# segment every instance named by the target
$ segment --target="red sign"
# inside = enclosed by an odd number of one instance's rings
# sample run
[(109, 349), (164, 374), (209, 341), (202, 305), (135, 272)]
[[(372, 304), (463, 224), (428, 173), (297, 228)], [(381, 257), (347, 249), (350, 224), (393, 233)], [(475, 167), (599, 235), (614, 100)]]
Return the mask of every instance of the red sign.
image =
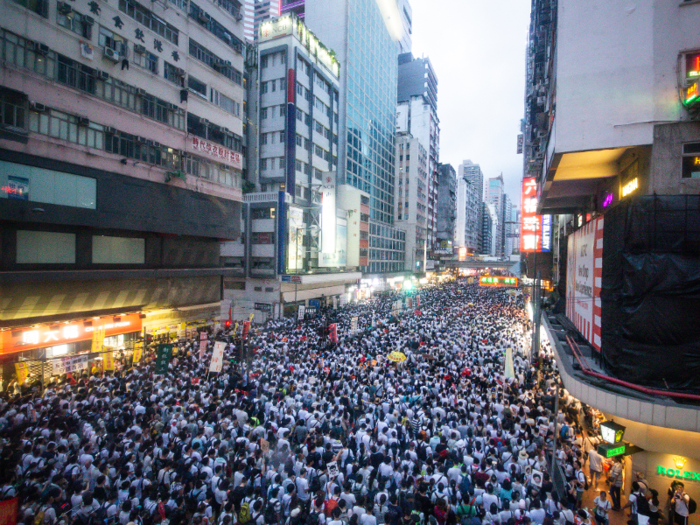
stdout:
[(0, 502), (0, 525), (16, 525), (17, 521), (18, 507), (18, 502), (20, 498), (16, 497), (11, 499)]
[(337, 324), (330, 324), (328, 325), (329, 331), (329, 337), (331, 342), (336, 343), (337, 343)]
[(229, 164), (236, 169), (242, 169), (242, 155), (224, 147), (207, 141), (193, 135), (191, 138), (190, 148), (195, 152), (202, 152), (207, 154), (211, 157)]
[(4, 354), (71, 343), (79, 341), (92, 340), (93, 332), (99, 328), (104, 328), (105, 337), (138, 331), (142, 329), (142, 321), (138, 313), (118, 316), (111, 316), (75, 322), (48, 324), (30, 327), (6, 330), (0, 333), (0, 354)]
[(521, 202), (520, 246), (520, 253), (533, 252), (540, 252), (542, 245), (542, 217), (536, 214), (537, 206), (537, 182), (535, 177), (523, 178)]

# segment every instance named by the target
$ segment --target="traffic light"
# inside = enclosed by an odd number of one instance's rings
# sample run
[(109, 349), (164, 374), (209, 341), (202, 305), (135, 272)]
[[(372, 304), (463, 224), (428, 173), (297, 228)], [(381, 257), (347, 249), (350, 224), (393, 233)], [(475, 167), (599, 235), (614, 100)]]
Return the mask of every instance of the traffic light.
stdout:
[(225, 326), (226, 328), (230, 328), (231, 324), (231, 322), (232, 321), (229, 320), (225, 321)]

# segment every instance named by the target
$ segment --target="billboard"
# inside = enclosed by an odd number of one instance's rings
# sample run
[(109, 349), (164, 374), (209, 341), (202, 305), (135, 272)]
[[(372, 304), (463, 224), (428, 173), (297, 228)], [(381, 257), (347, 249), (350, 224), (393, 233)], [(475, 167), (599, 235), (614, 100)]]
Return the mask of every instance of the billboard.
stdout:
[(304, 249), (303, 240), (306, 230), (303, 219), (303, 209), (295, 206), (290, 206), (288, 210), (288, 232), (287, 241), (288, 256), (287, 271), (299, 271), (303, 269)]
[(590, 344), (600, 352), (601, 346), (601, 306), (600, 293), (602, 280), (603, 242), (603, 232), (604, 220), (602, 216), (588, 223), (568, 237), (566, 299), (566, 315)]
[(551, 215), (537, 215), (537, 182), (535, 177), (523, 178), (521, 201), (520, 236), (520, 253), (537, 252), (551, 252)]
[(323, 174), (321, 189), (321, 250), (324, 255), (333, 256), (336, 250), (336, 176), (335, 172), (327, 172)]
[(434, 254), (439, 255), (453, 255), (453, 251), (452, 240), (438, 240), (435, 245)]

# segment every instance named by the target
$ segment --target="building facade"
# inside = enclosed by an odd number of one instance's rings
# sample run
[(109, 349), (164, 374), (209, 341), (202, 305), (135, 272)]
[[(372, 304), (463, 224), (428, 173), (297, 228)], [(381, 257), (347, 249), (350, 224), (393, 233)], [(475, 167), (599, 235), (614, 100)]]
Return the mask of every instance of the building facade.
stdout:
[(0, 127), (0, 233), (2, 240), (0, 295), (5, 298), (0, 315), (2, 358), (45, 359), (45, 372), (51, 369), (51, 357), (103, 348), (91, 345), (92, 334), (103, 329), (105, 347), (128, 350), (145, 335), (168, 336), (219, 319), (222, 280), (239, 271), (220, 266), (220, 239), (240, 239), (241, 175), (245, 160), (242, 133), (244, 43), (240, 3), (233, 1), (142, 3), (132, 0), (111, 4), (84, 1), (27, 3), (7, 0), (2, 2), (0, 96), (3, 115)]
[[(565, 387), (576, 398), (592, 407), (601, 418), (625, 426), (624, 447), (617, 447), (625, 465), (625, 490), (628, 495), (634, 472), (639, 472), (659, 494), (666, 493), (674, 477), (684, 477), (685, 491), (697, 501), (700, 496), (698, 483), (687, 480), (700, 470), (698, 411), (700, 344), (687, 323), (688, 313), (700, 309), (695, 289), (700, 262), (698, 217), (700, 185), (700, 127), (698, 123), (700, 39), (693, 29), (700, 21), (700, 4), (691, 1), (669, 2), (653, 1), (636, 5), (634, 10), (602, 0), (582, 4), (568, 0), (551, 1), (535, 0), (532, 5), (527, 64), (525, 145), (525, 181), (533, 190), (520, 212), (556, 215), (555, 242), (560, 271), (554, 273), (562, 299), (555, 317), (545, 319), (546, 332), (558, 352), (557, 360)], [(575, 369), (570, 357), (577, 347), (601, 363), (600, 370)], [(576, 344), (560, 343), (557, 332), (575, 336)], [(630, 453), (630, 443), (638, 453)]]
[(487, 255), (493, 255), (493, 232), (494, 222), (489, 211), (488, 206), (485, 202), (482, 202), (482, 212), (481, 216), (482, 220), (481, 237), (481, 243), (480, 254)]
[(453, 255), (453, 249), (455, 238), (455, 233), (457, 214), (457, 177), (455, 169), (449, 164), (440, 164), (438, 169), (439, 173), (438, 192), (437, 221), (436, 244), (433, 250), (436, 255)]
[(397, 134), (408, 133), (420, 141), (429, 153), (428, 162), (428, 203), (427, 224), (428, 246), (430, 250), (436, 241), (437, 222), (437, 211), (439, 172), (439, 139), (440, 135), (439, 120), (437, 114), (437, 78), (429, 58), (414, 58), (411, 53), (402, 53), (399, 57), (396, 130)]
[(244, 34), (247, 42), (258, 42), (259, 28), (263, 22), (276, 18), (281, 15), (280, 7), (280, 0), (245, 0)]
[(249, 76), (250, 95), (248, 100), (249, 122), (248, 147), (252, 154), (247, 173), (250, 190), (244, 197), (245, 241), (240, 247), (234, 243), (226, 247), (227, 255), (243, 251), (247, 278), (242, 288), (232, 288), (225, 296), (233, 305), (232, 318), (246, 318), (252, 313), (263, 319), (296, 312), (298, 306), (309, 306), (309, 302), (346, 301), (346, 282), (356, 282), (360, 273), (347, 273), (350, 269), (357, 271), (367, 254), (360, 258), (361, 240), (363, 251), (367, 249), (368, 216), (363, 209), (368, 197), (358, 190), (357, 196), (348, 190), (339, 199), (338, 188), (339, 78), (340, 65), (328, 48), (293, 14), (287, 13), (276, 19), (262, 23), (259, 30), (257, 56)]
[(427, 261), (427, 252), (428, 176), (427, 172), (428, 166), (427, 151), (419, 140), (408, 135), (398, 135), (396, 139), (396, 152), (397, 166), (396, 171), (397, 189), (395, 193), (396, 225), (406, 232), (406, 270), (416, 273), (421, 273), (425, 272)]
[(400, 32), (374, 0), (305, 0), (305, 23), (335, 52), (342, 66), (340, 72), (340, 129), (339, 152), (340, 180), (370, 195), (370, 240), (368, 265), (361, 268), (364, 274), (384, 274), (403, 271), (405, 263), (405, 232), (395, 226), (395, 145), (394, 138), (396, 99), (398, 40)]
[(469, 183), (470, 187), (465, 210), (465, 246), (468, 246), (473, 253), (482, 253), (483, 251), (481, 234), (484, 187), (483, 173), (479, 165), (474, 163), (470, 160), (465, 160), (458, 168), (459, 173), (462, 178)]

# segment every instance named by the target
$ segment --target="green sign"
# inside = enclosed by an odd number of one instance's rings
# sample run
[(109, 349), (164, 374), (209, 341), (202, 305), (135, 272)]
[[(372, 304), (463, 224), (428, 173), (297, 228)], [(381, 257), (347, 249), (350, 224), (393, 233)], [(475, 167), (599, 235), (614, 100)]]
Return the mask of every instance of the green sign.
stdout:
[(168, 366), (170, 361), (172, 357), (173, 349), (173, 344), (160, 344), (157, 348), (156, 360), (155, 365), (155, 374), (166, 374), (168, 370)]
[(601, 444), (598, 448), (598, 453), (604, 457), (609, 458), (624, 454), (626, 451), (626, 444), (618, 444), (614, 445), (606, 444)]
[(687, 471), (671, 468), (665, 468), (661, 466), (657, 466), (657, 473), (661, 475), (666, 475), (666, 476), (695, 481), (700, 481), (700, 472), (695, 472)]

